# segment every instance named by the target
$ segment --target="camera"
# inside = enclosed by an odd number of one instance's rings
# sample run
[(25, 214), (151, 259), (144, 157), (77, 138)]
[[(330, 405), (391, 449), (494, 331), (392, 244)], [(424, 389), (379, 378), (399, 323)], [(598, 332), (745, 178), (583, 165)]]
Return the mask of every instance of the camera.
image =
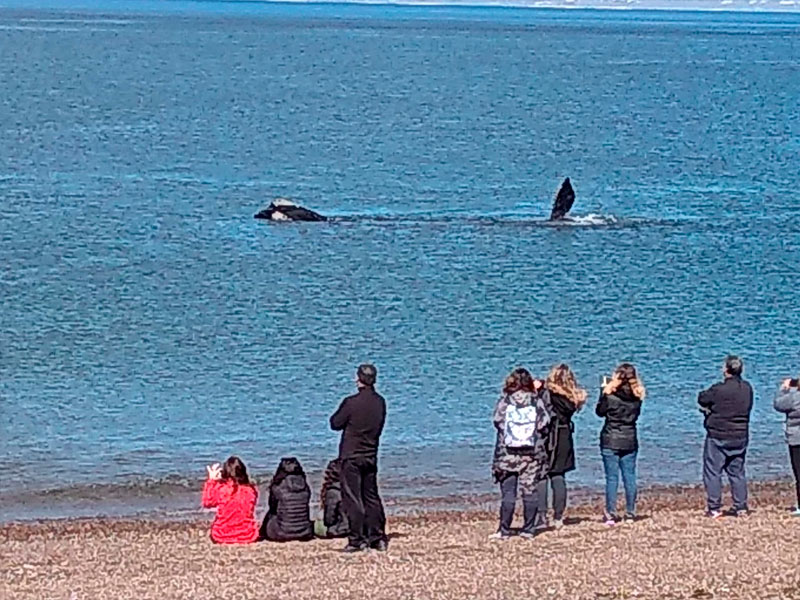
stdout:
[(789, 379), (789, 387), (791, 387), (798, 388), (799, 386), (800, 381), (797, 379)]

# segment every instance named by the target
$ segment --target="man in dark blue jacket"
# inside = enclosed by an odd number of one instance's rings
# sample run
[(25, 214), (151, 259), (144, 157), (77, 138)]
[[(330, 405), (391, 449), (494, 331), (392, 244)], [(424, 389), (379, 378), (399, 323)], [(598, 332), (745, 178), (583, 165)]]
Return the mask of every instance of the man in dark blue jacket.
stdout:
[(726, 358), (723, 370), (724, 380), (699, 394), (698, 401), (701, 410), (705, 415), (705, 426), (707, 433), (704, 450), (703, 480), (707, 496), (707, 517), (716, 518), (721, 517), (722, 471), (726, 473), (730, 482), (733, 501), (733, 514), (738, 515), (747, 513), (747, 484), (745, 470), (745, 460), (749, 437), (749, 424), (753, 401), (753, 390), (749, 383), (742, 379), (743, 361), (738, 357), (731, 355)]
[(385, 515), (377, 485), (377, 456), (379, 441), (384, 425), (386, 414), (385, 399), (374, 390), (377, 374), (376, 368), (370, 364), (364, 364), (358, 367), (356, 382), (359, 390), (357, 394), (346, 397), (330, 420), (331, 428), (342, 432), (339, 453), (341, 462), (342, 506), (348, 519), (350, 529), (345, 552), (356, 552), (370, 548), (382, 551), (387, 550), (387, 539), (385, 535)]

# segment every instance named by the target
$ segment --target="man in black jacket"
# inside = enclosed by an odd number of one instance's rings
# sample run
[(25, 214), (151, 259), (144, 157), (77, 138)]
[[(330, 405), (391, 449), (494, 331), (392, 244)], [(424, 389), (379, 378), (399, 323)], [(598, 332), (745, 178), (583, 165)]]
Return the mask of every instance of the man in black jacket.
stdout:
[(745, 472), (745, 460), (749, 437), (749, 427), (750, 415), (753, 403), (753, 390), (749, 383), (742, 379), (743, 364), (741, 359), (731, 355), (726, 358), (723, 370), (724, 380), (699, 394), (698, 401), (701, 410), (705, 415), (705, 426), (707, 433), (704, 450), (703, 478), (707, 496), (707, 516), (714, 518), (721, 516), (722, 472), (726, 473), (730, 481), (734, 515), (747, 512), (747, 484)]
[(349, 522), (348, 545), (344, 548), (344, 552), (356, 552), (370, 548), (382, 551), (387, 550), (387, 539), (385, 535), (385, 515), (377, 485), (377, 451), (386, 416), (385, 399), (374, 390), (377, 372), (372, 364), (364, 364), (358, 367), (356, 381), (359, 390), (357, 394), (346, 397), (330, 420), (331, 428), (342, 432), (339, 453), (341, 461), (342, 505)]

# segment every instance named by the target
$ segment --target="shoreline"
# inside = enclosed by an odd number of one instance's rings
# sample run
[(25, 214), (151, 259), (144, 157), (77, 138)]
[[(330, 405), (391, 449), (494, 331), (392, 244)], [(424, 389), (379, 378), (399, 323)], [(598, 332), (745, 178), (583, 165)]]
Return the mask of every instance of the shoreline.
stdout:
[(72, 600), (95, 599), (211, 600), (220, 597), (293, 599), (369, 597), (374, 600), (484, 598), (500, 599), (525, 597), (606, 599), (617, 598), (800, 598), (800, 574), (796, 567), (796, 541), (800, 531), (800, 520), (789, 515), (794, 488), (786, 483), (751, 484), (751, 516), (710, 520), (703, 516), (703, 492), (700, 486), (642, 490), (639, 521), (610, 528), (600, 522), (596, 495), (571, 503), (563, 529), (545, 531), (529, 541), (516, 537), (502, 543), (486, 539), (496, 529), (498, 497), (490, 510), (477, 507), (467, 510), (427, 511), (389, 517), (387, 529), (390, 539), (389, 553), (366, 552), (348, 556), (338, 552), (345, 540), (318, 540), (283, 544), (264, 542), (242, 546), (217, 546), (208, 537), (210, 517), (188, 521), (98, 518), (51, 520), (0, 525), (0, 597), (18, 600), (49, 598)]
[[(160, 505), (148, 499), (143, 504), (141, 496), (127, 497), (120, 495), (105, 499), (96, 495), (86, 504), (84, 499), (73, 499), (72, 514), (63, 514), (62, 506), (70, 499), (59, 499), (57, 505), (48, 510), (54, 516), (48, 516), (47, 495), (38, 499), (36, 506), (26, 505), (34, 512), (31, 517), (0, 518), (0, 531), (8, 525), (29, 525), (93, 521), (119, 522), (200, 523), (210, 522), (213, 512), (200, 507), (201, 484), (196, 490), (186, 490), (168, 501), (162, 496), (156, 496), (164, 502)], [(389, 518), (408, 518), (423, 514), (479, 514), (494, 513), (499, 506), (499, 491), (464, 494), (424, 495), (396, 495), (381, 489), (385, 510)], [(701, 510), (704, 504), (703, 487), (701, 483), (689, 484), (648, 484), (639, 486), (639, 503), (646, 507), (652, 505), (665, 509)], [(750, 492), (755, 501), (775, 505), (780, 501), (792, 502), (793, 481), (789, 478), (756, 479), (748, 482)], [(593, 508), (600, 514), (603, 501), (603, 487), (599, 486), (571, 485), (568, 481), (569, 507), (574, 510), (589, 511)], [(259, 500), (256, 509), (257, 519), (263, 518), (266, 507), (269, 486), (267, 482), (258, 484)], [(312, 519), (321, 518), (317, 488), (313, 484), (310, 508)], [(25, 506), (24, 502), (19, 509), (5, 509), (7, 514), (22, 514)], [(196, 499), (195, 505), (180, 504), (181, 499), (188, 503)]]
[[(501, 497), (499, 493), (436, 497), (417, 497), (398, 500), (382, 498), (389, 521), (411, 524), (421, 521), (449, 519), (455, 516), (468, 517), (495, 518)], [(121, 516), (105, 514), (44, 518), (17, 519), (0, 522), (0, 537), (20, 528), (32, 531), (39, 527), (60, 526), (85, 523), (171, 525), (196, 526), (210, 526), (215, 510), (200, 508), (198, 499), (198, 509), (182, 512), (144, 512)], [(705, 493), (702, 484), (682, 485), (661, 485), (657, 484), (638, 488), (637, 512), (705, 511)], [(749, 481), (748, 486), (751, 510), (756, 511), (761, 507), (791, 510), (794, 506), (794, 483), (787, 479), (765, 481)], [(584, 518), (595, 517), (599, 522), (604, 499), (602, 490), (575, 487), (568, 489), (567, 518), (572, 511)], [(321, 517), (319, 507), (312, 496), (310, 507), (312, 521)], [(266, 498), (261, 496), (256, 511), (257, 522), (262, 520)], [(730, 500), (729, 487), (724, 485), (723, 502)], [(621, 507), (624, 496), (621, 486), (618, 496)]]

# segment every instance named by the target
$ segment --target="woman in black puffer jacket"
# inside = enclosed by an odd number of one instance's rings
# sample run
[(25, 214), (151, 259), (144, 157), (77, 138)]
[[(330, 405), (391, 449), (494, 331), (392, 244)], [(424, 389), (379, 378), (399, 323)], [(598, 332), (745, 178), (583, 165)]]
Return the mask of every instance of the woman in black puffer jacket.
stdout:
[(626, 509), (626, 519), (635, 519), (637, 493), (636, 474), (636, 462), (638, 451), (638, 441), (636, 424), (640, 414), (642, 402), (645, 396), (645, 389), (638, 377), (634, 366), (628, 363), (622, 363), (615, 371), (610, 380), (605, 380), (596, 411), (597, 415), (606, 419), (600, 435), (600, 444), (606, 480), (604, 521), (608, 526), (614, 525), (618, 520), (616, 513), (616, 500), (619, 476), (621, 471), (625, 491)]
[(307, 541), (314, 537), (313, 524), (310, 518), (309, 504), (311, 493), (302, 467), (295, 457), (282, 458), (270, 485), (269, 494), (269, 510), (262, 523), (260, 530), (260, 539), (283, 542), (290, 541)]

